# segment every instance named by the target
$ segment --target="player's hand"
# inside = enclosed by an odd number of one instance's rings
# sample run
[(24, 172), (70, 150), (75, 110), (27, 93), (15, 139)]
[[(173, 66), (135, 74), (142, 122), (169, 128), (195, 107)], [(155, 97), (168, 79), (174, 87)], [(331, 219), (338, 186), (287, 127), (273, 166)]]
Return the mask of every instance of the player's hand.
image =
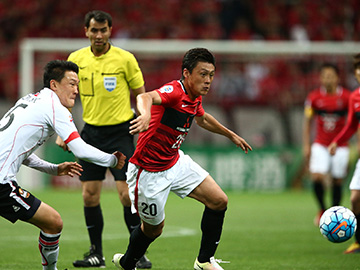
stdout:
[(118, 151), (117, 151), (113, 153), (116, 157), (118, 159), (118, 163), (117, 164), (114, 168), (118, 169), (122, 169), (125, 164), (126, 158), (126, 156), (122, 153)]
[(149, 124), (151, 119), (151, 114), (149, 117), (145, 115), (140, 115), (136, 118), (134, 119), (129, 123), (131, 124), (130, 129), (130, 134), (132, 135), (145, 131), (149, 128)]
[(249, 150), (252, 151), (252, 147), (241, 137), (237, 135), (232, 140), (235, 144), (238, 148), (239, 147), (247, 154)]
[(82, 171), (83, 171), (82, 166), (76, 162), (63, 162), (65, 163), (58, 164), (58, 174), (56, 175), (62, 176), (66, 175), (72, 177), (75, 175), (76, 175), (80, 176)]
[(335, 155), (337, 147), (337, 143), (335, 142), (331, 143), (328, 147), (328, 150), (330, 154), (331, 155)]
[(56, 144), (60, 147), (65, 151), (71, 152), (71, 151), (62, 139), (58, 136), (57, 136), (56, 140)]

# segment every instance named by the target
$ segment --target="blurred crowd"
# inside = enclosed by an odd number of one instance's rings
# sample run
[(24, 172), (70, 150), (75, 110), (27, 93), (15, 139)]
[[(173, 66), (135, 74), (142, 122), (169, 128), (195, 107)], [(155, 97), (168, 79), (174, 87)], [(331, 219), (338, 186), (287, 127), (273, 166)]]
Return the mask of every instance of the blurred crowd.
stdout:
[[(329, 0), (275, 0), (271, 1), (261, 0), (180, 0), (76, 0), (70, 1), (44, 0), (1, 0), (0, 5), (0, 44), (2, 49), (0, 53), (0, 99), (15, 100), (18, 96), (18, 78), (19, 44), (22, 39), (28, 37), (67, 38), (84, 38), (83, 23), (84, 16), (89, 10), (100, 9), (109, 12), (113, 17), (113, 38), (160, 39), (205, 39), (228, 40), (273, 40), (326, 41), (360, 41), (360, 1), (356, 0), (333, 1)], [(218, 91), (211, 97), (226, 106), (246, 102), (257, 104), (271, 104), (275, 102), (280, 108), (292, 104), (301, 104), (306, 95), (317, 83), (317, 64), (311, 65), (298, 59), (272, 60), (265, 63), (258, 61), (227, 61), (221, 58), (218, 65), (218, 77), (214, 87)], [(145, 68), (152, 63), (143, 63), (139, 60), (140, 66), (144, 65), (144, 75), (150, 89), (160, 86), (154, 84), (172, 79), (167, 72), (170, 68), (163, 68), (156, 75), (159, 80), (153, 80), (152, 68)], [(313, 62), (319, 62), (318, 58)], [(171, 61), (170, 66), (175, 65)]]

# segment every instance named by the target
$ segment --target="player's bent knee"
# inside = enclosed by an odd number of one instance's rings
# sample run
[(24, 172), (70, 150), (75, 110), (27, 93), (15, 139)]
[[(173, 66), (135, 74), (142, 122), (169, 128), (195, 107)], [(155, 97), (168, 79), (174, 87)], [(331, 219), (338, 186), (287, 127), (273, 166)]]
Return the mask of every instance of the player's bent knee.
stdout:
[(157, 238), (162, 234), (164, 225), (164, 222), (163, 222), (158, 225), (145, 225), (143, 222), (143, 231), (146, 236), (152, 239), (156, 239)]
[(228, 202), (228, 198), (224, 193), (224, 195), (215, 199), (206, 206), (210, 208), (210, 209), (218, 211), (221, 211), (227, 208)]
[(228, 202), (228, 198), (226, 195), (224, 196), (220, 199), (218, 203), (216, 211), (217, 210), (223, 210), (227, 208)]
[(63, 227), (63, 221), (60, 215), (60, 214), (57, 213), (52, 219), (52, 225), (51, 227), (52, 233), (60, 233), (62, 231)]

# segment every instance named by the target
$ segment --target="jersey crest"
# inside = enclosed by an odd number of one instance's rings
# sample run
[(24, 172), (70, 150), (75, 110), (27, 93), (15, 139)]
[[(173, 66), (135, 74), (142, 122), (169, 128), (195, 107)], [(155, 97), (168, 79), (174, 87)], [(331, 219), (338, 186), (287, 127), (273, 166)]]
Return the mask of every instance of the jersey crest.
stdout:
[(105, 89), (110, 92), (114, 90), (116, 88), (117, 82), (116, 77), (104, 77), (104, 80), (103, 81)]

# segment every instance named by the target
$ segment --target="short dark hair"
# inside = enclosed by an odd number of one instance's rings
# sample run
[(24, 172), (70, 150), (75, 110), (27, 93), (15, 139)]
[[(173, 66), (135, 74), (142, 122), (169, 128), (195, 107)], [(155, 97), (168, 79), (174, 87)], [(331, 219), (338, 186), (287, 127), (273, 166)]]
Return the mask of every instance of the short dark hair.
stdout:
[(334, 70), (338, 76), (340, 73), (338, 66), (334, 64), (329, 62), (326, 62), (322, 64), (320, 68), (320, 70), (322, 70), (326, 68), (330, 68)]
[(95, 21), (102, 23), (108, 22), (108, 26), (111, 27), (112, 27), (112, 18), (110, 14), (106, 12), (98, 10), (94, 10), (89, 12), (85, 15), (84, 25), (88, 28), (90, 24), (90, 20), (94, 17)]
[[(198, 62), (204, 62), (213, 64), (215, 68), (215, 58), (211, 52), (205, 48), (193, 48), (186, 52), (183, 58), (182, 65), (182, 71), (186, 68), (191, 74), (193, 70), (196, 66), (197, 66)], [(183, 80), (183, 76), (182, 74), (182, 78)]]
[(354, 70), (355, 70), (359, 68), (360, 68), (360, 53), (356, 54), (353, 58), (353, 66)]
[(78, 74), (79, 69), (77, 65), (74, 63), (70, 61), (60, 60), (53, 60), (49, 62), (48, 62), (44, 69), (44, 73), (43, 78), (44, 87), (50, 88), (50, 81), (53, 80), (59, 82), (64, 78), (66, 70), (67, 71), (73, 71)]

